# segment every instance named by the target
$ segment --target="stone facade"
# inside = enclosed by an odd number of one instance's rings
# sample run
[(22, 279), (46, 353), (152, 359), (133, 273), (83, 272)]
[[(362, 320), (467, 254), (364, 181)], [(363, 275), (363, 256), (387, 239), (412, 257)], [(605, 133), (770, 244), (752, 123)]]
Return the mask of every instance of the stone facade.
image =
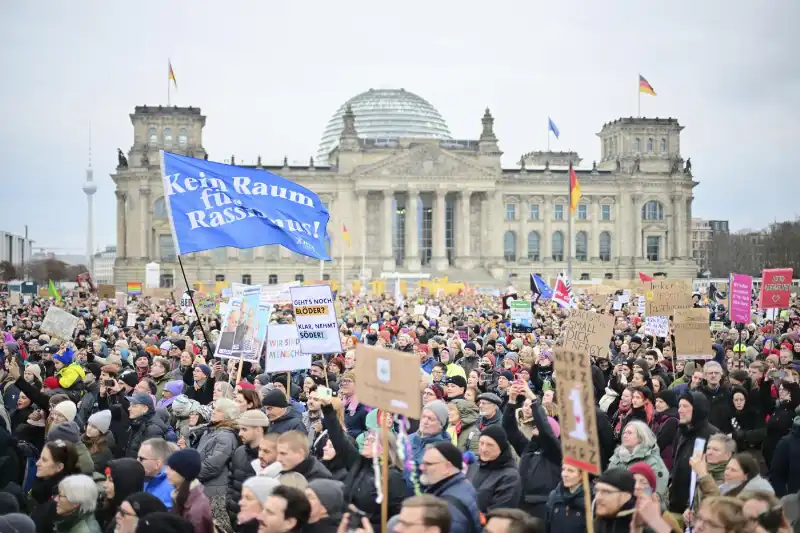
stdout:
[[(343, 257), (345, 278), (373, 277), (390, 272), (428, 273), (476, 283), (504, 283), (510, 276), (524, 278), (531, 272), (553, 277), (566, 269), (568, 192), (568, 168), (560, 165), (581, 162), (575, 153), (532, 152), (521, 157), (517, 168), (503, 168), (491, 113), (485, 110), (479, 140), (398, 139), (379, 143), (357, 136), (354, 113), (348, 107), (338, 145), (329, 155), (330, 166), (315, 166), (313, 158), (304, 166), (262, 166), (260, 155), (255, 165), (297, 182), (317, 193), (330, 210), (331, 263), (326, 263), (322, 277), (339, 279)], [(602, 159), (590, 169), (576, 170), (583, 196), (573, 218), (573, 279), (630, 279), (639, 271), (665, 274), (671, 278), (692, 279), (697, 268), (691, 258), (690, 236), (694, 182), (690, 163), (680, 156), (680, 125), (676, 119), (623, 118), (603, 125), (600, 132)], [(163, 198), (158, 149), (203, 158), (207, 157), (201, 141), (205, 118), (197, 108), (137, 107), (130, 117), (134, 127), (134, 143), (112, 176), (117, 194), (117, 251), (114, 280), (121, 289), (127, 281), (144, 281), (145, 264), (155, 260), (162, 264), (162, 286), (170, 286), (180, 276)], [(189, 282), (283, 283), (295, 279), (320, 280), (320, 263), (274, 245), (247, 250), (221, 249), (181, 256)], [(342, 224), (349, 229), (351, 247), (342, 239)]]

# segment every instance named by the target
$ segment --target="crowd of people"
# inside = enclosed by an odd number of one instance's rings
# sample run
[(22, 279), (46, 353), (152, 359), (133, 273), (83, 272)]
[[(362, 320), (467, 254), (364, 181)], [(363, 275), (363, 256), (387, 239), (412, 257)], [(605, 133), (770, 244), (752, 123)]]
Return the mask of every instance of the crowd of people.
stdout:
[[(590, 358), (602, 470), (588, 486), (591, 509), (588, 513), (582, 471), (563, 461), (553, 356), (562, 339), (570, 312), (546, 300), (535, 302), (533, 332), (514, 333), (498, 297), (470, 291), (466, 294), (421, 298), (405, 304), (388, 297), (340, 297), (342, 354), (314, 355), (311, 368), (289, 373), (268, 373), (257, 364), (216, 357), (214, 347), (221, 324), (218, 316), (188, 317), (174, 301), (132, 297), (124, 309), (90, 294), (68, 294), (57, 304), (50, 298), (34, 298), (20, 304), (0, 303), (5, 319), (0, 417), (0, 533), (194, 532), (199, 533), (374, 532), (382, 528), (395, 533), (579, 533), (591, 523), (596, 533), (632, 531), (719, 533), (766, 533), (800, 531), (800, 310), (794, 305), (773, 321), (755, 317), (752, 323), (710, 334), (707, 359), (683, 360), (672, 339), (648, 336), (635, 305), (612, 309), (612, 296), (578, 296), (578, 307), (616, 317), (607, 357)], [(419, 419), (405, 419), (358, 402), (355, 348), (361, 343), (412, 353), (419, 358), (422, 407)], [(71, 339), (55, 338), (41, 328), (51, 305), (56, 305), (80, 319)], [(293, 323), (291, 304), (274, 307), (270, 324)], [(435, 304), (441, 312), (435, 319), (412, 314), (416, 303)], [(725, 310), (712, 301), (714, 315), (725, 317)], [(388, 479), (383, 479), (383, 457), (388, 457)], [(382, 522), (382, 505), (388, 505), (388, 523)]]

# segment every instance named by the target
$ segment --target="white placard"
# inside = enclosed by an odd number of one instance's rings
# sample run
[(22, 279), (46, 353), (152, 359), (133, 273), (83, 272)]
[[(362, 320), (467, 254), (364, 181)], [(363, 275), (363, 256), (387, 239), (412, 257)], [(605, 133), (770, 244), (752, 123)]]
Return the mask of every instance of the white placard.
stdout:
[(290, 291), (291, 287), (300, 287), (300, 281), (293, 281), (295, 282), (271, 285), (262, 285), (260, 300), (263, 303), (267, 303), (273, 305), (284, 305), (292, 302)]
[(622, 304), (628, 304), (630, 301), (630, 294), (624, 294), (623, 292), (623, 294), (617, 297), (617, 301), (618, 301)]
[(428, 305), (426, 314), (429, 318), (434, 319), (438, 318), (440, 316), (441, 312), (440, 308), (437, 306), (429, 306)]
[(617, 300), (613, 302), (613, 310), (621, 310), (623, 303)]
[(637, 312), (640, 316), (644, 316), (645, 315), (646, 305), (646, 297), (644, 296), (639, 296), (638, 299)]
[(339, 334), (335, 308), (330, 285), (313, 285), (307, 286), (290, 287), (290, 291), (297, 330), (303, 353), (308, 354), (326, 354), (339, 353), (343, 351)]
[(424, 315), (426, 310), (426, 306), (423, 304), (416, 304), (414, 307), (413, 315), (416, 316)]
[(645, 334), (651, 335), (657, 337), (667, 338), (669, 335), (669, 316), (647, 316), (645, 319)]
[(62, 340), (72, 340), (73, 334), (79, 319), (71, 314), (51, 304), (44, 319), (40, 330)]
[(312, 355), (303, 353), (298, 336), (296, 326), (292, 324), (276, 324), (268, 326), (266, 344), (266, 372), (281, 372), (311, 368)]
[(145, 288), (160, 288), (160, 264), (155, 262), (150, 263), (146, 264), (145, 279)]

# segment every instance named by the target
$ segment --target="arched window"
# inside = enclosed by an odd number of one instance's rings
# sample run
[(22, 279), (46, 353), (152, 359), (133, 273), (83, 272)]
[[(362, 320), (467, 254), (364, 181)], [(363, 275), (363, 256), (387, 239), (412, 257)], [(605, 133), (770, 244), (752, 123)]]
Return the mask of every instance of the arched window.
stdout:
[(579, 231), (576, 235), (576, 259), (579, 261), (588, 261), (588, 234), (584, 231)]
[(552, 236), (552, 259), (556, 261), (564, 261), (564, 234), (560, 231), (556, 231)]
[(154, 203), (153, 213), (154, 217), (161, 218), (166, 218), (168, 215), (166, 210), (165, 201), (164, 197), (159, 197)]
[(654, 142), (652, 138), (648, 138), (647, 145), (647, 152), (651, 153), (654, 149)]
[(662, 153), (666, 153), (667, 149), (667, 143), (666, 139), (662, 138), (660, 141), (660, 152)]
[(634, 152), (640, 152), (641, 148), (641, 141), (639, 138), (635, 138), (634, 140), (633, 149)]
[(184, 147), (188, 145), (188, 139), (187, 132), (186, 128), (180, 128), (179, 133), (178, 141), (180, 146)]
[(254, 257), (254, 248), (249, 248), (247, 249), (240, 249), (238, 252), (238, 257), (240, 261), (253, 261)]
[(601, 261), (610, 261), (611, 257), (611, 234), (606, 231), (600, 233), (599, 240), (599, 255)]
[(528, 235), (528, 259), (534, 261), (540, 261), (540, 237), (537, 231), (531, 231)]
[(649, 201), (643, 206), (642, 211), (642, 219), (651, 221), (660, 220), (664, 220), (664, 210), (663, 206), (660, 202), (656, 201)]
[(277, 285), (278, 283), (278, 276), (274, 274), (270, 274), (268, 277), (268, 284), (271, 285)]
[(172, 131), (171, 133), (171, 128), (165, 128), (163, 133), (164, 139), (164, 143), (168, 145), (171, 145), (173, 140)]
[(329, 281), (330, 279), (330, 274), (324, 273), (323, 276), (323, 281)]
[(148, 138), (150, 143), (157, 143), (158, 139), (156, 127), (151, 125), (148, 129)]
[(174, 241), (171, 235), (158, 235), (158, 242), (159, 256), (162, 261), (173, 261), (176, 259), (176, 255)]
[(512, 262), (516, 261), (516, 235), (514, 231), (506, 231), (503, 238), (504, 246), (504, 257), (506, 261)]

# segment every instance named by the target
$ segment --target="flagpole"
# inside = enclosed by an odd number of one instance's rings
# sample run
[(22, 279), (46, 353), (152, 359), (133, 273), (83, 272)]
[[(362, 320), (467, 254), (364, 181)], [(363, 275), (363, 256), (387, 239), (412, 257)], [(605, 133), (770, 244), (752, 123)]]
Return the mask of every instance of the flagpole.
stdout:
[(324, 260), (320, 260), (319, 269), (319, 279), (320, 281), (324, 279)]
[(567, 245), (568, 243), (567, 252), (567, 271), (568, 279), (572, 280), (572, 245), (573, 237), (572, 233), (573, 231), (572, 208), (572, 197), (571, 174), (572, 164), (570, 164), (570, 170), (567, 175), (568, 193), (569, 204), (568, 205), (568, 234)]
[[(637, 118), (641, 118), (641, 88), (640, 84), (641, 82), (637, 80)], [(640, 74), (638, 78), (641, 78)]]
[(339, 294), (345, 294), (344, 289), (345, 291), (345, 271), (344, 267), (345, 255), (345, 248), (343, 242), (341, 257), (340, 271), (341, 281), (341, 285), (339, 290)]
[(168, 77), (167, 81), (168, 87), (167, 95), (168, 93), (167, 103), (167, 107), (171, 106), (170, 105), (171, 88), (170, 85), (171, 80), (170, 77), (170, 63), (168, 59)]

